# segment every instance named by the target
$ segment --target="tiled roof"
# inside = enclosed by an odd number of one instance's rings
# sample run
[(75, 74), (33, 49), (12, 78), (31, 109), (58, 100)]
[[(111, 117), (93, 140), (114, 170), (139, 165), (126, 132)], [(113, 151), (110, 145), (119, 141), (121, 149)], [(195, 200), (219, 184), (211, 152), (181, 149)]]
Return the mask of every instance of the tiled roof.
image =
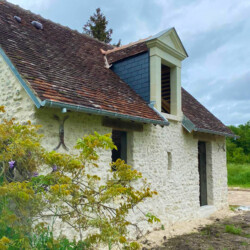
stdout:
[(196, 129), (197, 129), (204, 132), (207, 131), (215, 132), (227, 135), (231, 135), (234, 136), (234, 135), (231, 130), (227, 127), (218, 119), (201, 104), (191, 95), (184, 89), (182, 87), (182, 109), (185, 116), (195, 125)]
[[(99, 49), (108, 50), (114, 48), (88, 36), (79, 33), (68, 28), (52, 22), (30, 12), (22, 9), (5, 1), (0, 0), (0, 45), (23, 78), (27, 79), (35, 94), (42, 100), (48, 100), (98, 109), (119, 114), (162, 122), (163, 120), (156, 112), (152, 110), (144, 100), (138, 95), (111, 70), (104, 67), (104, 56)], [(30, 24), (33, 20), (41, 22), (44, 25), (42, 30), (37, 29)], [(18, 15), (21, 19), (21, 23), (17, 22), (13, 17)]]

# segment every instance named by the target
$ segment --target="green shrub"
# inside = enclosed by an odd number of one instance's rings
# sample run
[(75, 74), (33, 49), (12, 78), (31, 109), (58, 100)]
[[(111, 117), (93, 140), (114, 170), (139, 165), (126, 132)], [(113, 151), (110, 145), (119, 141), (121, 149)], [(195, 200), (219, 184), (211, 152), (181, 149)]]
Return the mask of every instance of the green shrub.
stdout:
[(236, 227), (233, 225), (226, 225), (225, 228), (225, 232), (232, 234), (239, 235), (242, 233), (242, 229), (238, 227)]
[[(29, 121), (26, 125), (17, 123), (12, 119), (3, 121), (0, 125), (0, 228), (1, 236), (6, 236), (0, 240), (3, 247), (10, 245), (19, 249), (78, 249), (82, 249), (102, 244), (111, 247), (115, 245), (122, 245), (128, 249), (139, 249), (139, 243), (127, 241), (128, 226), (133, 226), (138, 229), (137, 224), (128, 220), (128, 215), (131, 210), (146, 199), (156, 195), (157, 191), (152, 191), (146, 180), (142, 178), (142, 174), (120, 159), (110, 165), (108, 170), (109, 178), (90, 173), (92, 169), (98, 168), (99, 150), (111, 150), (116, 148), (112, 141), (110, 134), (102, 135), (96, 133), (78, 139), (75, 147), (79, 153), (75, 155), (71, 154), (64, 154), (53, 151), (48, 153), (40, 144), (41, 137), (37, 132), (40, 126), (32, 126)], [(55, 239), (45, 222), (50, 218), (58, 218), (72, 227), (81, 240), (77, 242), (62, 238)], [(145, 211), (145, 220), (150, 223), (159, 222), (157, 217)], [(47, 174), (39, 175), (40, 165)], [(82, 235), (89, 230), (95, 231), (95, 234)], [(133, 185), (140, 180), (141, 185)], [(35, 224), (38, 230), (33, 229)], [(0, 107), (0, 112), (5, 110)], [(116, 171), (111, 170), (115, 167)]]
[(235, 135), (239, 136), (239, 138), (235, 140), (234, 138), (227, 138), (227, 159), (228, 163), (234, 163), (239, 164), (246, 163), (250, 163), (250, 121), (247, 122), (247, 123), (243, 125), (243, 124), (236, 127), (234, 126), (229, 126), (229, 127), (233, 132)]

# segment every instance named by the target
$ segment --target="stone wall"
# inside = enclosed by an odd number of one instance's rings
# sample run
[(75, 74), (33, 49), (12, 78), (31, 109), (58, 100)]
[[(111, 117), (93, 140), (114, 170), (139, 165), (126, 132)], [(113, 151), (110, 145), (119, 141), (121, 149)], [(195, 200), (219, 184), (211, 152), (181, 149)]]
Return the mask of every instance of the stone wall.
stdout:
[(147, 202), (143, 205), (144, 209), (159, 216), (163, 224), (173, 223), (178, 220), (196, 217), (199, 209), (199, 186), (198, 163), (197, 156), (198, 152), (197, 141), (192, 139), (192, 135), (185, 132), (182, 127), (181, 122), (177, 121), (170, 121), (170, 126), (162, 128), (158, 126), (144, 126), (144, 133), (133, 132), (131, 141), (133, 141), (131, 149), (131, 164), (137, 169), (142, 172), (145, 177), (152, 183), (152, 188), (158, 191), (158, 196), (155, 197), (153, 202)]
[[(158, 195), (151, 200), (146, 201), (139, 207), (145, 212), (150, 212), (158, 216), (165, 226), (180, 220), (185, 220), (199, 217), (200, 206), (199, 201), (198, 145), (198, 139), (184, 130), (180, 120), (170, 120), (170, 125), (163, 128), (159, 126), (148, 125), (144, 125), (143, 132), (128, 132), (128, 163), (132, 165), (137, 170), (141, 171), (150, 183), (152, 188), (158, 191)], [(44, 135), (43, 146), (50, 150), (54, 149), (59, 143), (59, 122), (53, 117), (56, 115), (62, 118), (68, 115), (69, 117), (65, 122), (65, 144), (70, 149), (68, 153), (75, 153), (74, 146), (78, 138), (96, 131), (101, 134), (107, 133), (111, 133), (111, 128), (102, 127), (102, 116), (89, 115), (82, 113), (69, 112), (63, 115), (59, 109), (51, 109), (45, 108), (37, 110), (32, 102), (1, 57), (0, 59), (0, 105), (5, 105), (8, 113), (4, 116), (14, 117), (21, 122), (29, 120), (33, 123), (42, 125), (41, 131)], [(227, 206), (227, 177), (225, 143), (225, 137), (212, 137), (207, 143), (207, 157), (208, 201), (209, 205), (213, 205), (218, 209)], [(100, 166), (96, 171), (97, 175), (104, 176), (111, 160), (111, 152), (107, 151), (101, 151)], [(135, 214), (131, 212), (131, 218), (135, 219), (141, 217), (141, 213), (136, 209)], [(140, 224), (145, 231), (149, 229), (148, 225), (143, 222)], [(66, 152), (61, 146), (58, 152)]]
[(226, 155), (226, 142), (225, 137), (216, 137), (216, 141), (212, 141), (210, 144), (210, 148), (208, 150), (207, 158), (209, 158), (209, 160), (207, 160), (207, 168), (209, 172), (210, 170), (210, 176), (208, 173), (208, 187), (210, 187), (210, 190), (208, 190), (208, 196), (209, 196), (208, 200), (209, 204), (213, 205), (218, 209), (228, 206), (228, 197), (227, 178)]
[(0, 54), (0, 105), (4, 105), (7, 111), (4, 117), (7, 118), (15, 117), (19, 122), (24, 122), (28, 120), (34, 120), (35, 106), (30, 99), (21, 85), (8, 66)]

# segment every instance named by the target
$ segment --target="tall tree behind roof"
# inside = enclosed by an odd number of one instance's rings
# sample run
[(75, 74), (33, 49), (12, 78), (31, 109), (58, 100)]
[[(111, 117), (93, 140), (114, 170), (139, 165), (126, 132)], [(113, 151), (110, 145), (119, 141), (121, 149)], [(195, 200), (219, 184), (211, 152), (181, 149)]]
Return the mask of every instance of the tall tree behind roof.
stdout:
[(107, 30), (108, 20), (107, 22), (106, 18), (103, 13), (102, 14), (100, 8), (97, 8), (95, 13), (91, 16), (87, 23), (85, 24), (83, 28), (84, 32), (85, 33), (101, 41), (106, 43), (110, 43), (112, 39), (111, 36), (113, 32), (112, 28)]

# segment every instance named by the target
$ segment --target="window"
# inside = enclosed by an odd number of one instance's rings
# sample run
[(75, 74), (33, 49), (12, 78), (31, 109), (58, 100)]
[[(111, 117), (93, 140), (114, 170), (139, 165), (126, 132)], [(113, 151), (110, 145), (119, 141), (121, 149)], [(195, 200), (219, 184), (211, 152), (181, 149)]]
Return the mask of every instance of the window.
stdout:
[(171, 152), (167, 152), (168, 158), (168, 170), (171, 170), (172, 168), (172, 156)]
[(123, 131), (113, 130), (112, 133), (112, 139), (115, 145), (117, 146), (117, 150), (113, 149), (112, 152), (112, 162), (114, 162), (119, 158), (125, 161), (126, 163), (127, 159), (127, 133)]
[(162, 112), (170, 114), (171, 112), (171, 92), (170, 75), (171, 69), (167, 66), (162, 64), (161, 67), (161, 88)]

